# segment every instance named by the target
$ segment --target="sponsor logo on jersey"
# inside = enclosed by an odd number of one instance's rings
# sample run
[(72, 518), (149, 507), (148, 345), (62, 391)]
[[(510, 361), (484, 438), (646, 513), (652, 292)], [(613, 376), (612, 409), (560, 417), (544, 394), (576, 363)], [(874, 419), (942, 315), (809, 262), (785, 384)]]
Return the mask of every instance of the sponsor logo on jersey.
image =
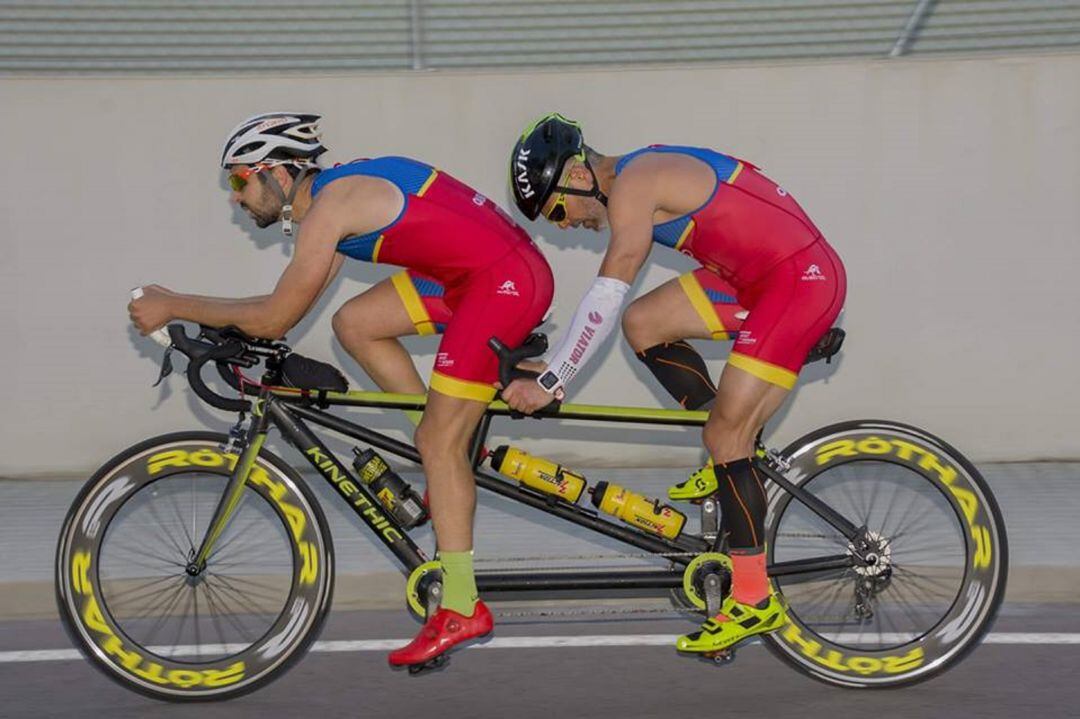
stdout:
[(823, 281), (828, 279), (822, 272), (818, 265), (812, 263), (805, 271), (801, 279), (804, 281)]
[(511, 296), (520, 296), (515, 284), (512, 280), (507, 280), (502, 283), (497, 291), (497, 294)]
[(737, 340), (737, 344), (750, 345), (756, 344), (756, 338), (752, 337), (752, 332), (747, 330), (740, 330), (739, 335)]
[(448, 353), (444, 352), (438, 352), (436, 359), (436, 367), (445, 368), (453, 367), (455, 363)]

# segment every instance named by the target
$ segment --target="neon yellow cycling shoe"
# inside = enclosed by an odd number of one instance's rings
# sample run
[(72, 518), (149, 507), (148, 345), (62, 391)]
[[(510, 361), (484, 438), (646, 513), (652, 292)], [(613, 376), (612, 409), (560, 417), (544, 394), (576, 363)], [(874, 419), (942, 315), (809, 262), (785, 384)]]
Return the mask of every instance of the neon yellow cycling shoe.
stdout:
[(763, 606), (756, 606), (739, 603), (729, 596), (721, 606), (721, 614), (728, 619), (722, 622), (715, 618), (708, 619), (697, 632), (682, 636), (677, 639), (676, 648), (683, 652), (706, 653), (724, 650), (750, 637), (778, 630), (786, 624), (786, 607), (782, 599), (776, 594), (771, 594)]
[(681, 483), (669, 487), (668, 495), (671, 500), (680, 501), (690, 501), (703, 499), (718, 490), (718, 483), (713, 464), (711, 460), (707, 465), (692, 473), (688, 479)]

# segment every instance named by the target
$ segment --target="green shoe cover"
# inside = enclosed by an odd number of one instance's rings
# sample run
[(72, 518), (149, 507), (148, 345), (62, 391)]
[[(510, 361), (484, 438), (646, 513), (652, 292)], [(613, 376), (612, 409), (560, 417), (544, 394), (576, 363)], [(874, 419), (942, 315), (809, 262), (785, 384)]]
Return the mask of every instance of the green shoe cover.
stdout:
[(718, 483), (712, 462), (691, 474), (687, 480), (668, 489), (668, 495), (671, 500), (684, 501), (702, 499), (717, 491)]
[(710, 617), (701, 627), (699, 631), (678, 638), (676, 646), (679, 651), (701, 653), (720, 651), (728, 648), (749, 637), (778, 630), (786, 623), (786, 609), (782, 599), (775, 594), (771, 594), (766, 605), (761, 608), (736, 602), (729, 596), (723, 604), (720, 611), (729, 620), (722, 622)]

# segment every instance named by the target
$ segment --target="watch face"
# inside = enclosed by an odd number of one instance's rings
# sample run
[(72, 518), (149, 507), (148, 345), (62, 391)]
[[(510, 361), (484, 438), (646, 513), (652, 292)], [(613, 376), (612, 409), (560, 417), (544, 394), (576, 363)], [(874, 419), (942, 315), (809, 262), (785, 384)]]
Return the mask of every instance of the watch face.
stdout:
[(537, 379), (543, 388), (550, 391), (558, 382), (558, 376), (553, 372), (547, 371)]

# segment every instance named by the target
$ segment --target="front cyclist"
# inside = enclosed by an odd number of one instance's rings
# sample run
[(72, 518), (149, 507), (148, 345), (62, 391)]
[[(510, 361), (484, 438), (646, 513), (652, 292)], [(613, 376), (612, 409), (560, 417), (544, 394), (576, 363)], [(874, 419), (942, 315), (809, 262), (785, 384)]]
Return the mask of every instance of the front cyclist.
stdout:
[(585, 145), (580, 125), (554, 113), (530, 126), (515, 145), (510, 161), (511, 185), (518, 208), (531, 220), (541, 215), (562, 228), (584, 226), (598, 231), (610, 226), (611, 236), (598, 276), (578, 307), (568, 332), (549, 357), (548, 368), (536, 381), (516, 380), (502, 395), (512, 407), (529, 413), (549, 403), (581, 369), (614, 328), (629, 289), (655, 242), (683, 252), (703, 264), (698, 270), (666, 283), (629, 304), (623, 316), (623, 329), (639, 357), (683, 406), (699, 407), (714, 395), (702, 359), (684, 340), (690, 338), (719, 339), (738, 333), (718, 387), (702, 437), (716, 469), (707, 468), (669, 492), (674, 499), (697, 499), (717, 490), (731, 549), (734, 584), (718, 615), (705, 622), (698, 632), (678, 638), (678, 650), (703, 653), (721, 651), (748, 637), (780, 628), (787, 617), (782, 603), (770, 589), (765, 562), (764, 528), (767, 500), (761, 477), (753, 465), (756, 435), (786, 399), (808, 354), (840, 313), (847, 288), (842, 261), (793, 198), (751, 164), (713, 150), (693, 147), (654, 145), (620, 156), (604, 156)]
[(521, 343), (547, 311), (554, 287), (550, 268), (525, 231), (487, 198), (446, 173), (410, 158), (388, 157), (360, 160), (321, 170), (315, 160), (325, 151), (317, 130), (318, 114), (277, 112), (253, 116), (236, 127), (226, 141), (220, 165), (227, 171), (233, 199), (263, 228), (280, 221), (288, 235), (294, 222), (301, 223), (292, 258), (271, 294), (235, 300), (177, 294), (152, 285), (130, 307), (133, 320), (144, 335), (175, 319), (215, 326), (233, 325), (253, 336), (278, 339), (299, 322), (335, 276), (345, 257), (409, 268), (348, 301), (334, 316), (333, 326), (338, 339), (384, 391), (421, 393), (425, 390), (411, 359), (396, 337), (443, 331), (425, 411), (414, 436), (426, 477), (444, 584), (441, 605), (410, 644), (389, 654), (394, 666), (423, 665), (459, 643), (491, 632), (492, 615), (478, 598), (472, 567), (472, 529), (476, 498), (474, 479), (467, 458), (468, 443), (496, 389), (497, 359), (485, 343), (494, 335), (511, 347)]

